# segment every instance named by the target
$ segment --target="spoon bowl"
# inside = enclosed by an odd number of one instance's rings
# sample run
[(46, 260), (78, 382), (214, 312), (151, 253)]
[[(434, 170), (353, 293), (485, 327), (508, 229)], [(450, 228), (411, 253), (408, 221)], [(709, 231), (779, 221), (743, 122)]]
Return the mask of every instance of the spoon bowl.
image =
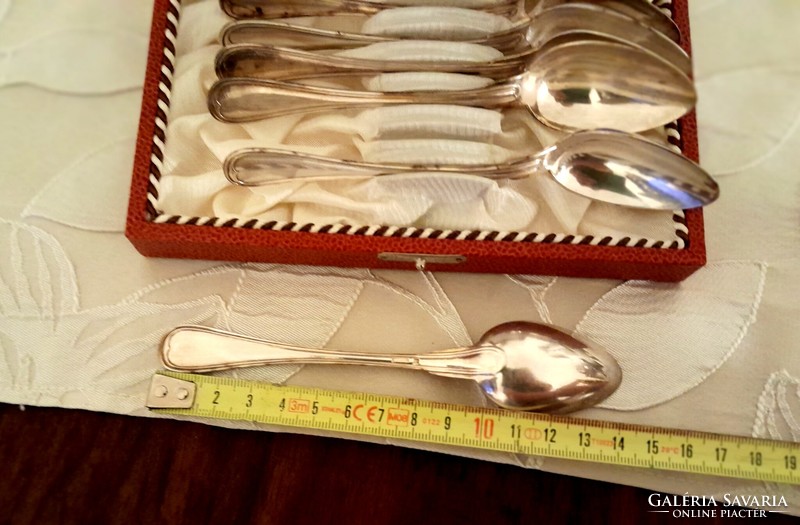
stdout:
[(512, 322), (499, 325), (486, 332), (474, 346), (421, 354), (358, 353), (311, 349), (281, 344), (200, 326), (180, 326), (167, 335), (161, 347), (161, 359), (166, 367), (174, 371), (202, 372), (276, 364), (346, 364), (369, 365), (419, 370), (446, 377), (473, 380), (478, 384), (484, 395), (498, 406), (506, 409), (560, 413), (573, 412), (598, 403), (613, 393), (621, 382), (622, 372), (616, 360), (606, 351), (582, 341), (552, 326), (528, 322)]
[(693, 83), (684, 73), (665, 61), (647, 52), (612, 42), (575, 41), (556, 45), (546, 49), (529, 62), (526, 73), (517, 78), (515, 96), (520, 104), (526, 106), (541, 122), (555, 129), (572, 130), (607, 128), (630, 132), (649, 130), (677, 120), (696, 104), (696, 91)]
[(646, 0), (533, 0), (533, 2), (526, 2), (526, 6), (530, 3), (535, 4), (529, 10), (529, 16), (534, 17), (543, 11), (556, 6), (570, 4), (589, 4), (618, 12), (627, 16), (645, 26), (650, 27), (664, 35), (676, 43), (681, 42), (681, 31), (673, 20), (657, 7)]
[[(675, 42), (660, 32), (639, 22), (623, 13), (605, 7), (600, 3), (575, 3), (567, 2), (551, 6), (537, 13), (529, 22), (525, 37), (528, 45), (533, 49), (540, 49), (552, 42), (591, 38), (622, 43), (652, 53), (687, 75), (692, 75), (692, 62), (688, 54)], [(646, 4), (643, 0), (635, 0), (639, 3)]]
[(514, 410), (544, 410), (555, 413), (576, 411), (591, 406), (608, 397), (620, 385), (622, 374), (618, 364), (609, 353), (596, 347), (592, 347), (568, 334), (551, 326), (531, 323), (516, 322), (503, 324), (493, 328), (483, 335), (476, 346), (503, 349), (506, 364), (502, 370), (489, 377), (477, 381), (484, 394), (498, 406)]
[(677, 210), (701, 207), (713, 203), (719, 197), (719, 186), (709, 174), (695, 163), (670, 148), (634, 135), (628, 135), (606, 130), (569, 135), (544, 152), (541, 158), (543, 166), (560, 184), (571, 191), (592, 199), (616, 205), (655, 210)]

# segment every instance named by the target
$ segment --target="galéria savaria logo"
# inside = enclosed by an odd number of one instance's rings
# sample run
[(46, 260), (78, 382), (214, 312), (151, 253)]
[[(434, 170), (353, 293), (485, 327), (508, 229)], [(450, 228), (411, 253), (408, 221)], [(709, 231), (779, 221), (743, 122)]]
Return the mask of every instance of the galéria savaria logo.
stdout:
[(657, 493), (653, 493), (648, 496), (649, 512), (668, 514), (676, 518), (766, 518), (772, 513), (783, 513), (789, 507), (783, 496), (767, 495), (741, 495), (725, 494), (720, 497), (684, 494), (676, 495)]

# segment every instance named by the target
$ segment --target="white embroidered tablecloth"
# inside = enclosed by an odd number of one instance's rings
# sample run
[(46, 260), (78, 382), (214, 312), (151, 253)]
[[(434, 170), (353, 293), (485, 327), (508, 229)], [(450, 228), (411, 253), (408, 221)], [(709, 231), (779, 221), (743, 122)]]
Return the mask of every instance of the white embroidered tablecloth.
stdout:
[[(137, 254), (123, 233), (152, 2), (119, 0), (0, 0), (0, 251), (0, 401), (152, 416), (143, 406), (149, 378), (160, 368), (156, 350), (163, 335), (177, 324), (200, 323), (299, 344), (358, 350), (423, 351), (468, 344), (494, 324), (517, 319), (549, 322), (593, 340), (609, 349), (623, 365), (625, 379), (619, 390), (601, 406), (581, 413), (585, 417), (787, 440), (800, 440), (800, 201), (800, 31), (800, 4), (795, 0), (704, 0), (691, 3), (702, 164), (721, 181), (722, 199), (705, 211), (709, 264), (680, 285), (528, 276), (404, 272), (148, 259)], [(475, 385), (421, 374), (360, 368), (278, 367), (238, 372), (240, 376), (334, 389), (352, 389), (477, 405), (485, 403)], [(473, 451), (469, 456), (682, 494), (771, 494), (785, 497), (791, 512), (800, 514), (800, 491), (784, 486)]]

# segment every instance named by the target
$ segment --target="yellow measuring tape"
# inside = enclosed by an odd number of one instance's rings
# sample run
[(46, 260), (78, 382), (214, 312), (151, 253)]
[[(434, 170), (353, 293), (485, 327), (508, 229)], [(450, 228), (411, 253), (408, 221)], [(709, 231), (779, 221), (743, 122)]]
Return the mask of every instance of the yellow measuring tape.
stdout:
[(255, 421), (261, 423), (457, 446), (600, 463), (794, 484), (800, 484), (800, 443), (794, 443), (671, 429), (578, 419), (568, 417), (461, 406), (390, 396), (331, 391), (304, 387), (281, 386), (244, 380), (193, 374), (159, 372), (152, 380), (147, 405), (151, 409), (172, 414), (227, 420)]

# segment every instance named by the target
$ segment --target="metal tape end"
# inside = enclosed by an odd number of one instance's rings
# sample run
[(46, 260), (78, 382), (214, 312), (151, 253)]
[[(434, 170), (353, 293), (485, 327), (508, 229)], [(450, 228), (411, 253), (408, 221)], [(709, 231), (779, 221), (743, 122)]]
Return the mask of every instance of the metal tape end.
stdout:
[(195, 383), (159, 374), (155, 374), (151, 382), (146, 402), (146, 406), (151, 409), (158, 408), (167, 408), (186, 409), (191, 408), (194, 402), (196, 391), (196, 387)]

